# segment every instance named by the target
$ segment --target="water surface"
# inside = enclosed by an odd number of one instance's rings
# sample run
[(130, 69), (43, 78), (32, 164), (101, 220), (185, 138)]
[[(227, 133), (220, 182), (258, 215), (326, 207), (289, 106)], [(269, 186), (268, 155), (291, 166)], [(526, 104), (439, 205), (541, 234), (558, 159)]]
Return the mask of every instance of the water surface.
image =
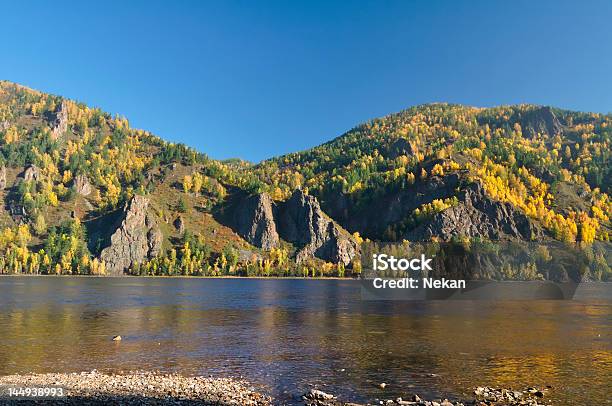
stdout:
[[(0, 375), (33, 372), (71, 372), (97, 369), (108, 373), (140, 369), (197, 374), (243, 377), (264, 387), (282, 403), (288, 403), (312, 385), (354, 401), (369, 401), (417, 393), (423, 397), (462, 398), (476, 386), (553, 386), (554, 404), (606, 404), (612, 375), (612, 302), (597, 300), (492, 302), (452, 301), (408, 302), (362, 302), (359, 282), (348, 280), (308, 280), (163, 278), (5, 277), (0, 278)], [(119, 344), (109, 339), (117, 333), (124, 338)], [(389, 384), (383, 391), (377, 385), (382, 382)]]

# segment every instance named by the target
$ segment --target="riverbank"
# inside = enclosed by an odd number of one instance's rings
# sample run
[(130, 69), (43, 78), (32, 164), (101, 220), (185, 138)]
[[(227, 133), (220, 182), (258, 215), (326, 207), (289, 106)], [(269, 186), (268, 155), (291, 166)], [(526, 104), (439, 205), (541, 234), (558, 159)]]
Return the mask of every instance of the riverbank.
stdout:
[[(8, 396), (11, 387), (15, 396), (20, 394), (19, 387), (24, 389), (23, 395), (30, 389), (30, 393), (35, 388), (44, 388), (55, 388), (54, 397), (48, 396), (40, 400), (66, 405), (193, 405), (237, 405), (264, 406), (272, 404), (271, 398), (257, 391), (246, 382), (227, 378), (195, 377), (187, 377), (176, 374), (161, 374), (149, 372), (132, 372), (120, 375), (102, 373), (95, 371), (81, 373), (14, 375), (0, 377), (0, 405), (11, 404), (11, 400)], [(34, 396), (21, 396), (13, 399), (36, 400)]]
[[(13, 375), (0, 377), (0, 405), (8, 405), (17, 400), (30, 404), (49, 403), (67, 405), (228, 405), (265, 406), (280, 404), (242, 380), (196, 376), (188, 377), (177, 374), (164, 374), (138, 371), (125, 374), (106, 374), (94, 370), (90, 372)], [(472, 399), (462, 400), (450, 400), (446, 399), (426, 400), (422, 399), (416, 394), (411, 394), (408, 398), (376, 399), (373, 404), (383, 404), (389, 406), (459, 406), (492, 404), (511, 406), (525, 405), (538, 406), (544, 405), (543, 398), (549, 389), (528, 388), (521, 391), (497, 388), (479, 387), (474, 391)], [(335, 395), (312, 389), (295, 401), (307, 406), (364, 406), (339, 399)]]
[[(400, 397), (393, 399), (377, 399), (373, 404), (389, 406), (485, 406), (489, 405), (504, 406), (549, 406), (553, 403), (549, 401), (544, 402), (543, 398), (549, 389), (527, 388), (523, 390), (514, 390), (502, 388), (479, 387), (474, 390), (472, 398), (459, 400), (440, 399), (428, 400), (423, 399), (417, 394), (413, 394), (404, 399)], [(348, 403), (339, 400), (332, 394), (312, 389), (301, 397), (305, 406), (366, 406), (364, 405), (353, 403)], [(372, 406), (369, 402), (367, 406)]]

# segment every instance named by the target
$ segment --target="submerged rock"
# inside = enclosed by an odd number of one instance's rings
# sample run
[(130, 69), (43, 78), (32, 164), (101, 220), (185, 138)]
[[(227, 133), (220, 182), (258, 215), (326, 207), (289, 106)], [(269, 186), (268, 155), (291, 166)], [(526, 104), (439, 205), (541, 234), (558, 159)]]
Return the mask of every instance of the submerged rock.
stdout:
[(111, 274), (121, 274), (132, 266), (154, 257), (160, 253), (163, 237), (161, 232), (150, 215), (146, 215), (149, 202), (148, 197), (136, 195), (126, 204), (120, 217), (120, 223), (110, 237), (110, 244), (101, 250), (100, 257), (106, 264), (107, 271)]
[(330, 406), (340, 404), (336, 400), (335, 396), (327, 393), (320, 390), (314, 389), (310, 389), (307, 393), (302, 396), (305, 405), (312, 406)]

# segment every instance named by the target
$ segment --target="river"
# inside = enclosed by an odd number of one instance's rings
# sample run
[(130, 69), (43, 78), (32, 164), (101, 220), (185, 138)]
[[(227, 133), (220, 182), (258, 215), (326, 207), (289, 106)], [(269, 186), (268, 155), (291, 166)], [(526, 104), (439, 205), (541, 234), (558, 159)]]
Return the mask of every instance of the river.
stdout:
[[(72, 372), (96, 369), (105, 372), (143, 370), (243, 377), (264, 388), (280, 402), (290, 404), (311, 385), (353, 401), (370, 401), (417, 393), (424, 398), (463, 398), (477, 386), (550, 386), (554, 404), (603, 404), (609, 401), (609, 385), (612, 380), (612, 302), (604, 300), (517, 301), (457, 301), (383, 302), (361, 301), (360, 282), (349, 280), (157, 278), (29, 277), (1, 277), (0, 282), (0, 375), (33, 372)], [(122, 342), (112, 342), (113, 335), (122, 335)], [(384, 390), (377, 385), (386, 382)]]

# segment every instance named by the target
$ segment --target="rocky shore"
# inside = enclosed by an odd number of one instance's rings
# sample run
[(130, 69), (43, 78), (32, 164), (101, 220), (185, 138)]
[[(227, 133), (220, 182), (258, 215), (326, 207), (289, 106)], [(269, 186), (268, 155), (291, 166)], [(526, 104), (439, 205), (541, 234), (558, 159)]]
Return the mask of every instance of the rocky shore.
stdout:
[[(14, 404), (7, 398), (6, 394), (8, 386), (29, 388), (50, 387), (60, 387), (64, 389), (65, 397), (53, 399), (53, 404), (68, 405), (216, 405), (246, 405), (255, 406), (272, 404), (271, 398), (259, 393), (245, 382), (226, 378), (188, 377), (175, 374), (162, 374), (147, 372), (132, 372), (120, 375), (108, 374), (93, 371), (84, 373), (15, 375), (0, 377), (0, 388), (4, 389), (0, 396), (0, 405)], [(25, 400), (18, 404), (49, 404), (49, 400)]]
[[(540, 389), (530, 387), (522, 390), (515, 390), (503, 388), (479, 387), (474, 390), (472, 399), (455, 400), (443, 399), (428, 400), (422, 399), (418, 394), (413, 394), (407, 398), (385, 399), (387, 400), (378, 399), (373, 405), (396, 406), (486, 406), (490, 405), (503, 406), (538, 406), (551, 405), (550, 401), (544, 401), (543, 398), (550, 388)], [(302, 396), (305, 406), (363, 406), (365, 405), (341, 401), (333, 395), (319, 390), (313, 389)], [(372, 405), (368, 402), (368, 406)]]
[[(19, 404), (103, 405), (227, 405), (263, 406), (281, 404), (270, 397), (261, 393), (244, 381), (227, 378), (197, 377), (188, 377), (176, 374), (164, 374), (152, 372), (132, 372), (125, 374), (106, 374), (94, 370), (90, 372), (17, 375), (13, 375), (0, 377), (0, 405), (14, 404), (15, 399), (8, 399), (8, 388), (62, 388), (63, 392), (62, 396), (54, 398), (38, 399), (31, 397), (19, 398)], [(515, 390), (503, 388), (479, 387), (474, 390), (472, 398), (457, 400), (441, 399), (425, 400), (415, 393), (405, 398), (385, 399), (376, 399), (366, 405), (403, 406), (484, 406), (488, 405), (507, 406), (542, 406), (551, 404), (549, 399), (545, 400), (550, 389), (527, 388), (522, 390)], [(339, 399), (334, 395), (315, 389), (311, 389), (296, 401), (306, 406), (366, 406)]]

